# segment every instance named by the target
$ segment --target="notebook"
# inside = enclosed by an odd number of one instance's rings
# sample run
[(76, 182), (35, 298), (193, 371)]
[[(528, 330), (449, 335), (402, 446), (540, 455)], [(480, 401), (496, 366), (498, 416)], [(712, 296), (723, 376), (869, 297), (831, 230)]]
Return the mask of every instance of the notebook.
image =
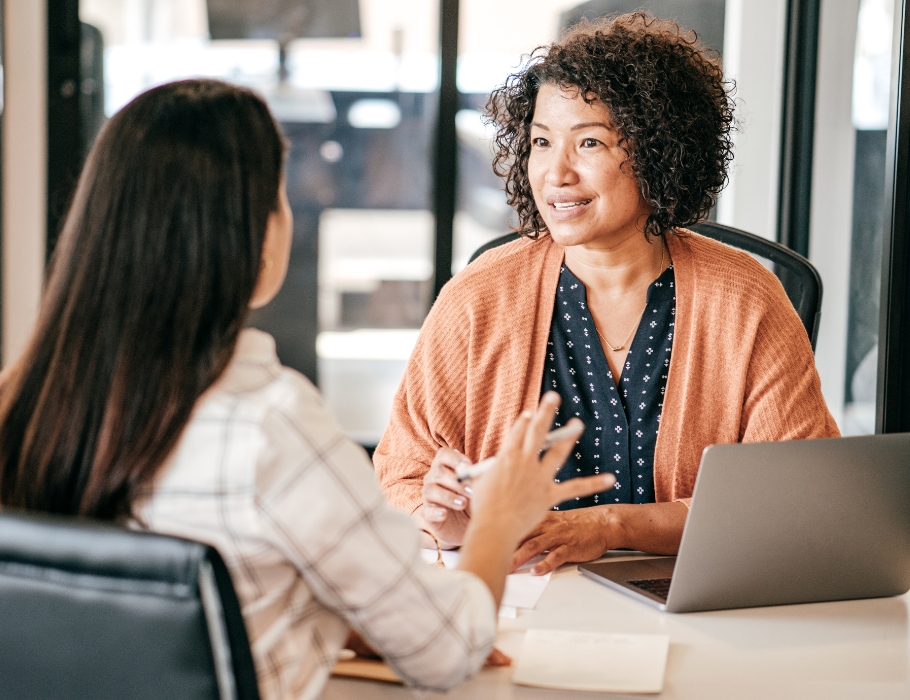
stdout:
[(598, 692), (627, 693), (660, 693), (663, 687), (669, 644), (668, 635), (621, 634), (532, 629), (526, 633), (513, 679), (516, 684), (548, 688)]

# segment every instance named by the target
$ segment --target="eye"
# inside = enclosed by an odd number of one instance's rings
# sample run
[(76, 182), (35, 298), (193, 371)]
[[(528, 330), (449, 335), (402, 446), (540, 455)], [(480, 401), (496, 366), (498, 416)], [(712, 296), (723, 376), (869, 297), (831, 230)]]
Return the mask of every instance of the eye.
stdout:
[(549, 145), (549, 142), (545, 138), (541, 137), (537, 137), (532, 139), (532, 145), (538, 147), (545, 147)]
[(599, 141), (593, 138), (585, 138), (582, 143), (582, 148), (591, 148), (601, 145)]

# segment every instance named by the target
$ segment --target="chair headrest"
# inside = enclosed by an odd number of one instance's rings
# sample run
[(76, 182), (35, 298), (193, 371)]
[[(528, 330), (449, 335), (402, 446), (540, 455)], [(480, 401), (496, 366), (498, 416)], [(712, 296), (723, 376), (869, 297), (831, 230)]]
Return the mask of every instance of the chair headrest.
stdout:
[(193, 590), (197, 585), (199, 563), (207, 557), (207, 547), (200, 543), (138, 531), (93, 521), (52, 516), (5, 512), (0, 515), (0, 561), (46, 566), (75, 573), (90, 572), (95, 575), (142, 580), (153, 580), (190, 586)]

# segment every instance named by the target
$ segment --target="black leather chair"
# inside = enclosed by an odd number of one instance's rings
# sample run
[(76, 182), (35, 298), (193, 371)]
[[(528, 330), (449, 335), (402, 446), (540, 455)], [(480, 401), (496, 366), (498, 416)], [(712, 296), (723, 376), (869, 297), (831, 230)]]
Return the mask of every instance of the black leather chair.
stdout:
[(201, 700), (259, 700), (255, 671), (240, 608), (226, 567), (214, 548), (195, 542), (70, 518), (3, 513), (0, 522), (0, 698), (23, 700)]
[[(773, 263), (773, 268), (806, 329), (813, 351), (815, 348), (821, 314), (823, 287), (820, 275), (811, 263), (801, 255), (780, 244), (742, 230), (712, 222), (706, 222), (689, 227), (695, 232), (766, 259)], [(469, 263), (488, 250), (517, 239), (520, 235), (513, 232), (497, 238), (478, 248), (470, 258)]]

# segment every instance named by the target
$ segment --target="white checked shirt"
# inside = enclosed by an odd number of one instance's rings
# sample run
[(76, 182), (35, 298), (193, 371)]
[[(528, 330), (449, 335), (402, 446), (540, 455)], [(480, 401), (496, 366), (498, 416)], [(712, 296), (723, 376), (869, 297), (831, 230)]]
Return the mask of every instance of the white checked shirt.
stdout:
[(317, 698), (351, 626), (365, 638), (410, 685), (447, 690), (477, 672), (490, 651), (495, 637), (496, 611), (487, 586), (471, 574), (427, 565), (420, 559), (418, 531), (407, 515), (392, 509), (385, 501), (364, 451), (343, 436), (312, 384), (298, 373), (280, 365), (271, 336), (249, 328), (241, 334), (234, 357), (222, 377), (199, 399), (189, 424), (156, 483), (154, 492), (136, 513), (151, 530), (204, 541), (216, 547), (225, 559), (241, 602), (264, 700)]

